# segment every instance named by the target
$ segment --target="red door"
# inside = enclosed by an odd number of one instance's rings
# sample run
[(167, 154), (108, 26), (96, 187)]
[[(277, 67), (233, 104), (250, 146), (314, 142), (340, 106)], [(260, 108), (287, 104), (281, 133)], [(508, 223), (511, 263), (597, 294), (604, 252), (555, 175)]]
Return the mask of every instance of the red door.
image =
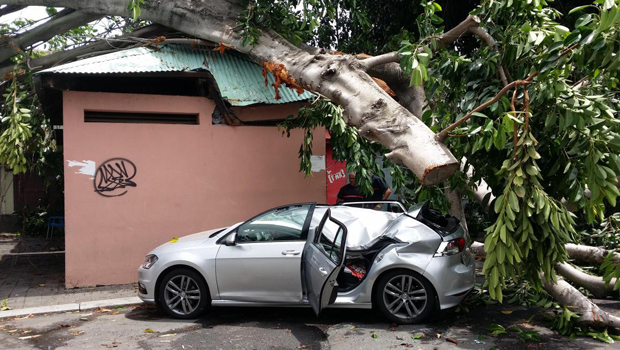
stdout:
[(338, 191), (347, 183), (346, 168), (346, 163), (332, 159), (333, 149), (329, 141), (328, 135), (327, 133), (326, 156), (326, 169), (327, 199), (327, 203), (331, 205), (336, 203)]

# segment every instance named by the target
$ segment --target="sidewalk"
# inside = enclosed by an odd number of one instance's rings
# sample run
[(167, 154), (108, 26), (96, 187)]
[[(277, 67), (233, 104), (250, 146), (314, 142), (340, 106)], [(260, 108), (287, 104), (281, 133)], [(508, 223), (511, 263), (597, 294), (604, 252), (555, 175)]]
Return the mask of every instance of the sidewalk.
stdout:
[[(49, 306), (71, 304), (79, 304), (85, 302), (113, 299), (136, 297), (137, 285), (121, 285), (68, 289), (64, 289), (64, 253), (57, 253), (52, 249), (47, 255), (6, 255), (22, 252), (24, 243), (28, 245), (33, 245), (32, 241), (9, 239), (0, 239), (0, 302), (6, 300), (6, 305), (13, 310)], [(47, 246), (53, 245), (53, 243), (46, 242)], [(1, 318), (4, 311), (0, 311)], [(41, 242), (34, 242), (35, 245)]]

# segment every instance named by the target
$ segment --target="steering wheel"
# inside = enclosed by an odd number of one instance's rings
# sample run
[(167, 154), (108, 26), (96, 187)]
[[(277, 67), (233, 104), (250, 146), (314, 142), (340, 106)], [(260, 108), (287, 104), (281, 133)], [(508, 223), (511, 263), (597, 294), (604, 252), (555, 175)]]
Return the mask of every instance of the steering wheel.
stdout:
[(278, 233), (275, 231), (269, 231), (267, 232), (263, 232), (263, 236), (265, 241), (272, 241), (277, 240), (278, 236)]

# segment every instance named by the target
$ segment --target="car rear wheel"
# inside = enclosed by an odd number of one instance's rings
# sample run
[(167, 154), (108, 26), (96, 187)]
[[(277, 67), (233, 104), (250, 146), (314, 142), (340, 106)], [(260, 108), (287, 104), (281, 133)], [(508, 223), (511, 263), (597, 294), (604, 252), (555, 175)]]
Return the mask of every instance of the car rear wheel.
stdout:
[(190, 269), (184, 268), (180, 268), (171, 271), (166, 274), (159, 285), (159, 304), (164, 311), (173, 318), (186, 319), (190, 319), (197, 318), (202, 315), (210, 303), (210, 297), (207, 285), (202, 276)]
[(375, 291), (374, 301), (379, 310), (391, 321), (400, 324), (408, 324), (420, 322), (427, 318), (434, 308), (436, 294), (430, 282), (419, 274), (409, 270), (394, 270), (383, 276), (379, 282)]

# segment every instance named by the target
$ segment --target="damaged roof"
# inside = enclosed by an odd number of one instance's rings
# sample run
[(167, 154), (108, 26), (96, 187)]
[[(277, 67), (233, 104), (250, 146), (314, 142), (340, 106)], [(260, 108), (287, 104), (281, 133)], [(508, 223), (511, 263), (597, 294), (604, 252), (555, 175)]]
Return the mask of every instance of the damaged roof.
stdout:
[(156, 47), (139, 47), (102, 55), (73, 62), (43, 70), (38, 73), (84, 74), (103, 75), (108, 74), (170, 72), (186, 72), (200, 70), (209, 70), (216, 81), (222, 96), (233, 106), (245, 106), (255, 104), (280, 104), (293, 102), (306, 101), (315, 97), (312, 93), (306, 91), (299, 96), (295, 90), (282, 86), (279, 90), (281, 99), (275, 100), (274, 78), (272, 73), (268, 73), (268, 86), (265, 85), (261, 67), (244, 56), (238, 53), (228, 51), (223, 54), (204, 48), (170, 44)]

